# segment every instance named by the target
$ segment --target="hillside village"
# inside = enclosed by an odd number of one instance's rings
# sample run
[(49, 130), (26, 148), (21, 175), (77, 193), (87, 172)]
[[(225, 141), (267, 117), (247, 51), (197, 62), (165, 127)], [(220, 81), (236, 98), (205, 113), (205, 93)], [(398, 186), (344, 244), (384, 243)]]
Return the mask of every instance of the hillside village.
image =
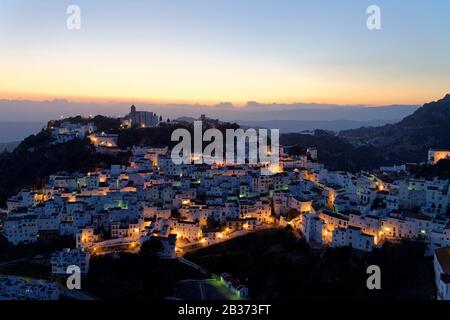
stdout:
[[(436, 282), (438, 299), (450, 299), (449, 260), (450, 233), (449, 214), (450, 190), (448, 180), (431, 179), (418, 179), (409, 172), (409, 166), (387, 166), (373, 172), (354, 173), (328, 170), (318, 160), (318, 150), (312, 145), (303, 156), (289, 156), (286, 146), (280, 148), (280, 165), (275, 175), (262, 175), (259, 165), (236, 165), (228, 163), (175, 165), (170, 158), (170, 149), (166, 147), (134, 146), (129, 150), (131, 154), (128, 165), (115, 165), (85, 173), (57, 173), (50, 175), (44, 187), (37, 190), (24, 189), (9, 199), (0, 228), (2, 234), (11, 245), (23, 245), (67, 236), (76, 239), (76, 247), (55, 252), (51, 260), (53, 274), (64, 274), (69, 265), (80, 265), (83, 273), (89, 273), (89, 260), (91, 256), (122, 252), (137, 253), (145, 241), (156, 238), (161, 244), (160, 258), (175, 259), (195, 250), (263, 229), (287, 227), (297, 230), (312, 247), (349, 247), (364, 252), (370, 252), (386, 243), (404, 240), (420, 241), (427, 244), (427, 255), (435, 257)], [(74, 139), (88, 139), (99, 153), (120, 153), (117, 134), (98, 132), (94, 124), (62, 122), (59, 126), (51, 128), (54, 144), (65, 143)], [(148, 116), (134, 108), (122, 121), (121, 131), (133, 126), (147, 127), (158, 126), (158, 117), (152, 113)], [(430, 166), (450, 158), (450, 150), (430, 150), (428, 155), (424, 155)]]

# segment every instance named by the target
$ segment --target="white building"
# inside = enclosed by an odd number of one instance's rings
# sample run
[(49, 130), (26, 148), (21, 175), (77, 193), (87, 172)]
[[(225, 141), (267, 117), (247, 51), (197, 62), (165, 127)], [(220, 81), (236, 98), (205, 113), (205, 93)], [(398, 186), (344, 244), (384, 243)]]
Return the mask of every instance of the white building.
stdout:
[(379, 217), (370, 215), (364, 215), (359, 212), (349, 212), (349, 225), (360, 228), (363, 233), (374, 236), (375, 243), (381, 241), (380, 233), (381, 227), (381, 220)]
[(374, 236), (363, 233), (360, 228), (352, 226), (348, 226), (347, 228), (338, 228), (333, 231), (332, 238), (331, 247), (340, 247), (347, 246), (359, 250), (364, 251), (371, 252), (375, 244), (374, 241)]
[(406, 165), (395, 165), (391, 166), (384, 166), (380, 167), (380, 171), (387, 173), (398, 173), (406, 171)]
[(255, 218), (258, 223), (267, 223), (271, 222), (271, 207), (270, 202), (266, 199), (261, 199), (256, 201), (247, 200), (243, 200), (239, 201), (240, 218), (242, 219)]
[(300, 214), (305, 214), (310, 213), (313, 211), (312, 206), (312, 200), (307, 199), (307, 198), (295, 196), (293, 198), (292, 196), (288, 198), (288, 204), (287, 204), (289, 209), (293, 209), (297, 210)]
[(38, 216), (34, 214), (10, 214), (4, 223), (3, 233), (8, 242), (14, 245), (27, 244), (37, 242), (38, 238), (38, 222), (37, 220)]
[(130, 222), (112, 223), (111, 226), (111, 236), (113, 239), (126, 238), (139, 238), (140, 234), (140, 232), (143, 228), (143, 221), (141, 222), (136, 221), (134, 222)]
[(240, 281), (229, 274), (228, 273), (224, 273), (220, 276), (225, 285), (233, 292), (237, 295), (242, 298), (244, 298), (248, 297), (248, 288), (240, 283)]
[(78, 248), (79, 249), (66, 249), (54, 253), (51, 258), (52, 272), (54, 274), (66, 275), (69, 266), (76, 266), (80, 268), (81, 273), (87, 274), (89, 270), (89, 264), (90, 256), (88, 252)]
[(110, 148), (117, 148), (118, 144), (118, 134), (111, 134), (102, 133), (98, 134), (90, 134), (89, 138), (91, 142), (95, 147)]
[(27, 208), (36, 204), (36, 192), (30, 191), (25, 189), (20, 191), (17, 195), (10, 197), (7, 201), (7, 210), (10, 211), (16, 210), (20, 208)]
[(186, 239), (190, 241), (195, 241), (199, 240), (202, 236), (202, 231), (198, 222), (184, 221), (179, 220), (174, 222), (172, 232), (170, 233), (176, 234), (179, 238)]
[(84, 139), (88, 135), (93, 133), (97, 130), (93, 123), (89, 123), (85, 125), (78, 123), (71, 123), (66, 121), (62, 123), (59, 127), (51, 128), (51, 132), (52, 136), (56, 141), (56, 143), (65, 143), (77, 139)]
[(122, 125), (125, 127), (130, 127), (134, 126), (141, 127), (156, 127), (159, 123), (159, 118), (155, 113), (146, 111), (137, 111), (135, 106), (133, 105), (130, 109), (130, 113), (126, 116), (124, 117), (122, 121)]
[(317, 148), (313, 147), (309, 147), (311, 148), (307, 148), (307, 154), (310, 158), (310, 159), (314, 161), (317, 160), (318, 156), (318, 152)]
[(76, 234), (76, 247), (79, 248), (88, 248), (92, 246), (95, 243), (101, 240), (101, 236), (98, 234), (94, 232), (96, 231), (92, 228), (85, 228), (81, 230)]
[(162, 248), (162, 249), (159, 253), (159, 257), (165, 259), (171, 259), (176, 258), (176, 235), (174, 234), (169, 234), (168, 236), (164, 237), (157, 237), (157, 239), (161, 242)]
[(434, 262), (435, 282), (437, 290), (437, 300), (450, 300), (450, 247), (445, 247), (436, 250), (434, 256)]
[(322, 244), (323, 242), (322, 235), (324, 231), (324, 222), (314, 213), (310, 213), (312, 214), (307, 214), (303, 215), (300, 226), (300, 229), (304, 236), (307, 242), (312, 242), (318, 244)]
[(448, 181), (441, 181), (437, 180), (429, 183), (428, 184), (425, 191), (425, 204), (421, 210), (422, 213), (433, 217), (438, 216), (442, 216), (446, 214), (449, 204), (449, 198), (448, 196), (449, 192), (449, 188)]
[(58, 300), (60, 295), (59, 288), (55, 285), (51, 283), (43, 281), (37, 280), (27, 280), (14, 276), (0, 276), (0, 301), (3, 300)]
[(450, 150), (438, 150), (430, 149), (428, 153), (428, 163), (432, 165), (436, 164), (437, 163), (441, 160), (446, 159), (450, 159)]

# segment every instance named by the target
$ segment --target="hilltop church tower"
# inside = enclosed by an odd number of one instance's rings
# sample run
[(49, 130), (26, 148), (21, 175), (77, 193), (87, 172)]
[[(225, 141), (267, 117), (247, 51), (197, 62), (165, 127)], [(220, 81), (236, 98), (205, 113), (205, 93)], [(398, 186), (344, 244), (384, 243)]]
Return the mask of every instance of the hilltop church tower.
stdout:
[(155, 113), (146, 111), (137, 111), (136, 105), (132, 105), (130, 109), (130, 113), (126, 116), (124, 118), (122, 122), (123, 127), (129, 128), (133, 126), (136, 127), (156, 127), (159, 123), (159, 118)]

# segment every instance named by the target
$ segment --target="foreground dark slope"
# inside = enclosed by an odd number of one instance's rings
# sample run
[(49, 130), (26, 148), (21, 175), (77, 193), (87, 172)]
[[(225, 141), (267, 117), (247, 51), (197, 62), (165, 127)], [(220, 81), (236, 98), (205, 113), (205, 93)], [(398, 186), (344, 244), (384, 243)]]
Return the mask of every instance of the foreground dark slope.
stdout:
[(427, 152), (431, 148), (450, 148), (450, 93), (441, 100), (425, 104), (411, 115), (396, 124), (382, 126), (382, 127), (365, 128), (343, 131), (338, 135), (355, 145), (365, 145), (372, 146), (378, 149), (381, 154), (392, 161), (415, 162), (425, 161)]
[[(392, 299), (397, 300), (423, 300), (434, 299), (434, 289), (432, 259), (424, 257), (425, 245), (417, 242), (385, 243), (382, 248), (377, 249), (370, 253), (355, 252), (349, 248), (329, 248), (322, 252), (311, 249), (303, 238), (297, 239), (293, 233), (287, 229), (272, 229), (252, 233), (189, 253), (184, 257), (217, 274), (227, 272), (235, 276), (246, 284), (249, 288), (251, 298), (259, 300), (269, 299), (274, 300), (329, 300), (338, 298), (342, 300)], [(377, 265), (382, 269), (381, 290), (368, 290), (366, 285), (368, 265)]]

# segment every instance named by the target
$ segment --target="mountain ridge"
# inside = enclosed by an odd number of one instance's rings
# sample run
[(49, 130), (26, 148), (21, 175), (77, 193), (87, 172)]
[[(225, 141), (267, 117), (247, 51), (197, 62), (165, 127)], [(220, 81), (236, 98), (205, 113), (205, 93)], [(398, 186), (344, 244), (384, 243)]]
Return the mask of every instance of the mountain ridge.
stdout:
[(381, 153), (391, 159), (400, 160), (406, 162), (418, 162), (425, 160), (428, 149), (433, 148), (441, 148), (445, 149), (450, 148), (450, 94), (446, 94), (442, 99), (425, 104), (410, 115), (406, 117), (399, 122), (394, 124), (389, 124), (379, 127), (364, 127), (357, 129), (347, 130), (339, 132), (339, 137), (344, 139), (357, 146), (371, 146), (379, 149)]

